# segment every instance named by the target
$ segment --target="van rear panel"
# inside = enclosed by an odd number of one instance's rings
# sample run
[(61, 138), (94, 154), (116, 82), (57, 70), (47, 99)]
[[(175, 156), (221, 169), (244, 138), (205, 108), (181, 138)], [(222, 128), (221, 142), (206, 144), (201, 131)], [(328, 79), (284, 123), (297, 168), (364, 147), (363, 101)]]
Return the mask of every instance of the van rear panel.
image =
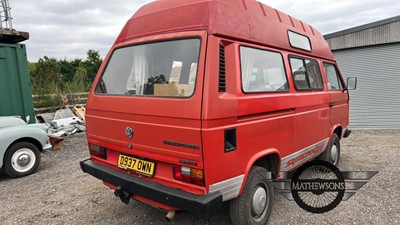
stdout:
[[(177, 163), (177, 158), (189, 160), (197, 162), (200, 168), (202, 165), (202, 152), (200, 148), (201, 141), (200, 134), (199, 120), (180, 119), (168, 118), (163, 118), (164, 123), (160, 123), (160, 118), (151, 116), (129, 115), (121, 116), (120, 113), (91, 110), (87, 112), (91, 115), (86, 118), (87, 123), (92, 125), (87, 128), (89, 143), (96, 143), (106, 145), (127, 154), (132, 154), (139, 153), (145, 157), (152, 157), (157, 160), (160, 160), (172, 163)], [(131, 139), (126, 136), (126, 128), (130, 127), (133, 131), (133, 136)], [(182, 147), (175, 143), (188, 144), (192, 147)], [(166, 120), (172, 123), (166, 124)]]
[(204, 56), (205, 52), (206, 32), (186, 32), (173, 35), (163, 35), (154, 37), (150, 40), (137, 40), (116, 46), (108, 58), (108, 63), (103, 70), (103, 74), (98, 77), (87, 104), (86, 111), (87, 135), (89, 147), (95, 153), (97, 149), (106, 149), (106, 157), (99, 157), (95, 154), (91, 154), (93, 161), (120, 171), (193, 193), (200, 194), (206, 194), (205, 184), (200, 185), (175, 179), (179, 175), (175, 170), (184, 170), (188, 167), (197, 169), (201, 172), (203, 168), (203, 153), (201, 139), (201, 110)]
[[(179, 119), (152, 116), (134, 115), (123, 114), (109, 111), (89, 109), (87, 113), (86, 121), (89, 126), (87, 130), (88, 136), (88, 143), (103, 147), (107, 149), (107, 160), (97, 159), (101, 163), (117, 169), (118, 165), (118, 160), (120, 155), (129, 156), (149, 162), (155, 163), (152, 175), (146, 174), (140, 177), (153, 180), (173, 186), (182, 186), (179, 182), (174, 180), (172, 170), (172, 166), (181, 164), (180, 161), (184, 160), (196, 163), (196, 167), (203, 168), (199, 120)], [(131, 139), (126, 136), (126, 130), (129, 126), (133, 131), (133, 136)], [(138, 175), (142, 173), (128, 170), (121, 167), (119, 170)], [(195, 190), (190, 186), (190, 191), (205, 194), (202, 188)], [(188, 144), (194, 147), (191, 148), (179, 146), (175, 143)], [(164, 123), (169, 120), (168, 124)]]

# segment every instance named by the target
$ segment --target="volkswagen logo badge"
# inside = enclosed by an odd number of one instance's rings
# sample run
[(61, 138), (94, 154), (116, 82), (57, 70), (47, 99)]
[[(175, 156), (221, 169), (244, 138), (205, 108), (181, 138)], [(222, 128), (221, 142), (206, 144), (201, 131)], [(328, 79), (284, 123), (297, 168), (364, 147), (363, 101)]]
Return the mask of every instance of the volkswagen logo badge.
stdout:
[(134, 133), (133, 134), (133, 129), (131, 127), (127, 127), (125, 130), (125, 135), (130, 139), (133, 137)]

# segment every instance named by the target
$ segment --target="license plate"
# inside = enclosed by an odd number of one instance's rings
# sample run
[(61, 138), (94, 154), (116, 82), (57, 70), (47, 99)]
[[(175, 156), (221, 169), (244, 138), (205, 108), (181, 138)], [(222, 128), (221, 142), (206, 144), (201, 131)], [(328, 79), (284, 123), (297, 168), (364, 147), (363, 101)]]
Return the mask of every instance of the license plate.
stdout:
[(129, 169), (141, 174), (152, 177), (154, 174), (155, 167), (155, 163), (140, 159), (129, 156), (124, 155), (120, 154), (122, 155), (119, 155), (118, 163), (117, 165), (122, 168), (127, 169)]

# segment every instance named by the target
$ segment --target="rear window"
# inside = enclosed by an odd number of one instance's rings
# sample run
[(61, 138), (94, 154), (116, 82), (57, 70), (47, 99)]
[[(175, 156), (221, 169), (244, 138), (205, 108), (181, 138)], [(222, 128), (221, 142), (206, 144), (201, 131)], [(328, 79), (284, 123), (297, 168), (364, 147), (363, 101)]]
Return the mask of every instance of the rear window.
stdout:
[(193, 94), (197, 75), (197, 70), (199, 57), (200, 39), (194, 38), (192, 39), (176, 40), (145, 44), (119, 48), (114, 51), (102, 76), (97, 85), (95, 92), (98, 94), (118, 95), (139, 96), (157, 96), (180, 97), (188, 97)]

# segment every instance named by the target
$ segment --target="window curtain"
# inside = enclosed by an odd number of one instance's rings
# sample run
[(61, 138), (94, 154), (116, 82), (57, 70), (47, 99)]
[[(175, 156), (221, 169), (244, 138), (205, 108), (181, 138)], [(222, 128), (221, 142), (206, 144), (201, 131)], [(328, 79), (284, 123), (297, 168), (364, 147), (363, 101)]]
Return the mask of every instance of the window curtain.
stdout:
[(241, 48), (241, 58), (242, 78), (242, 86), (244, 90), (244, 91), (248, 91), (250, 87), (249, 88), (252, 71), (252, 70), (254, 66), (256, 59), (254, 50), (247, 48)]
[(134, 48), (133, 55), (133, 62), (131, 70), (128, 78), (127, 85), (126, 87), (128, 91), (134, 91), (136, 95), (143, 95), (144, 88), (143, 88), (146, 81), (147, 80), (148, 64), (146, 60), (146, 54), (145, 56), (146, 51), (145, 46), (138, 46)]

